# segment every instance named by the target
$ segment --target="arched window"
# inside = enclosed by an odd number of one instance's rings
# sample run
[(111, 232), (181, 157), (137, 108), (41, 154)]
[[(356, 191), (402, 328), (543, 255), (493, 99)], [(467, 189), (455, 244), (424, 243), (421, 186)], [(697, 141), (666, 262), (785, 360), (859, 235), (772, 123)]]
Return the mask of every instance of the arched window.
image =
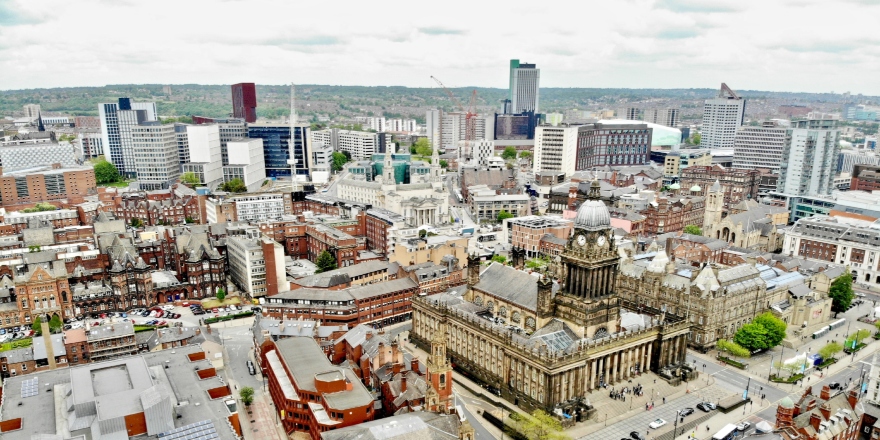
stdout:
[(56, 299), (54, 295), (51, 295), (50, 298), (49, 302), (51, 307), (56, 307)]

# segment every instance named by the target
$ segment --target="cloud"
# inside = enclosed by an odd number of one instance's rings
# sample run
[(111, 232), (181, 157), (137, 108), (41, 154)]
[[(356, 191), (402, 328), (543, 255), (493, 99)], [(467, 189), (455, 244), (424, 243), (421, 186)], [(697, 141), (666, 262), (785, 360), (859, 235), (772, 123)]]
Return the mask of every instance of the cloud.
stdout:
[(466, 33), (464, 30), (455, 29), (451, 28), (437, 27), (425, 27), (421, 28), (417, 28), (419, 32), (427, 35), (462, 35)]
[(0, 0), (0, 26), (13, 26), (38, 24), (46, 21), (45, 16), (38, 16), (34, 14), (34, 8), (22, 8), (10, 0)]
[(659, 0), (655, 5), (655, 7), (681, 13), (716, 13), (735, 12), (740, 10), (736, 2), (726, 1), (690, 0)]
[(666, 40), (670, 40), (692, 38), (699, 36), (701, 33), (693, 29), (684, 28), (680, 29), (669, 29), (663, 30), (654, 34), (655, 37), (661, 39)]

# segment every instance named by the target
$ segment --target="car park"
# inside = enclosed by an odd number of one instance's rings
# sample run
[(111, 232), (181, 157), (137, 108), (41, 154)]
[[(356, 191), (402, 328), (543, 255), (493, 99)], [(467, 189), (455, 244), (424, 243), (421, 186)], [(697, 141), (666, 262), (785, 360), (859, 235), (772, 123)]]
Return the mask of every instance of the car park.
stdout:
[(652, 429), (657, 429), (667, 424), (667, 423), (664, 419), (658, 418), (650, 423), (649, 426)]
[(165, 304), (167, 305), (163, 305), (160, 307), (162, 310), (169, 311), (173, 310), (175, 306), (170, 304)]

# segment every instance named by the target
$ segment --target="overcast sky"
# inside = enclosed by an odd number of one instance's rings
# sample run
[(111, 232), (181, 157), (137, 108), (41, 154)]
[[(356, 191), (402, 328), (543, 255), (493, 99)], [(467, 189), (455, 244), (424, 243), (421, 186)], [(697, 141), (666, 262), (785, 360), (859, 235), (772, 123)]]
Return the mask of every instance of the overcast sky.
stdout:
[(685, 0), (529, 1), (509, 0), (429, 1), (177, 0), (0, 0), (0, 89), (101, 85), (127, 83), (179, 84), (183, 83), (226, 84), (241, 82), (433, 87), (432, 74), (451, 86), (507, 87), (509, 58), (536, 63), (541, 70), (542, 87), (679, 88), (716, 88), (723, 81), (735, 89), (880, 94), (880, 0), (737, 0), (707, 1)]

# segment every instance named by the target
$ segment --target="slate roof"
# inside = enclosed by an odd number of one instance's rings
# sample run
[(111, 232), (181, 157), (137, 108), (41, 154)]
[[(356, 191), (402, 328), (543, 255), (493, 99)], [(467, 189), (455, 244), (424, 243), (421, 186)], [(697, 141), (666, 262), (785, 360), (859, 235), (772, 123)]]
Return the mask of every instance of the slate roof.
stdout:
[(503, 300), (519, 305), (525, 309), (536, 312), (537, 296), (537, 278), (528, 273), (494, 262), (480, 273), (480, 281), (474, 286), (475, 290), (485, 292)]
[(356, 425), (328, 431), (321, 433), (321, 440), (458, 440), (459, 434), (460, 422), (457, 415), (426, 412), (421, 411), (412, 413), (403, 414), (363, 423)]

